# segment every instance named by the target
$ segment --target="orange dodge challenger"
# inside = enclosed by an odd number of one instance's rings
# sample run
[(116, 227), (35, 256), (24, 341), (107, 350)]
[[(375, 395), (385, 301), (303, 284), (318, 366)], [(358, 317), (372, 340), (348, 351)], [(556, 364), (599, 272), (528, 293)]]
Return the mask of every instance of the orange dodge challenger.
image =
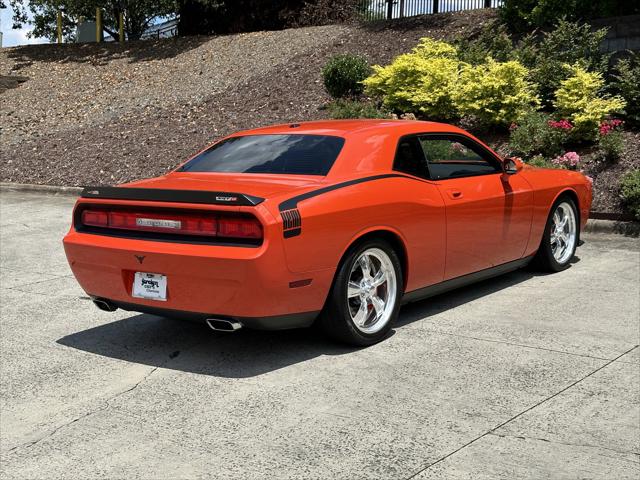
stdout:
[(400, 305), (523, 267), (531, 261), (548, 272), (566, 269), (575, 253), (581, 230), (587, 221), (592, 196), (590, 180), (578, 172), (532, 168), (513, 158), (503, 159), (477, 138), (451, 125), (421, 121), (347, 120), (279, 125), (237, 133), (216, 142), (165, 176), (116, 186), (86, 187), (74, 210), (72, 227), (64, 239), (65, 252), (76, 279), (98, 307), (109, 312), (119, 309), (204, 321), (213, 329), (232, 331), (242, 328), (283, 329), (310, 326), (314, 321), (337, 340), (367, 346), (384, 339), (397, 317)]

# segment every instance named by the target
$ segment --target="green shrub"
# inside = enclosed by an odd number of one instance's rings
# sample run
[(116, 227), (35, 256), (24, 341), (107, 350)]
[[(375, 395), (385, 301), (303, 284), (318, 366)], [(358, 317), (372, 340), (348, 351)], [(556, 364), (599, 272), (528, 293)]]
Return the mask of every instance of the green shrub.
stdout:
[(599, 149), (602, 155), (606, 160), (613, 161), (619, 159), (624, 148), (624, 139), (621, 131), (613, 131), (604, 135), (599, 135), (598, 144)]
[(551, 116), (540, 112), (530, 112), (521, 119), (517, 126), (511, 129), (509, 144), (514, 153), (522, 156), (539, 155), (549, 158), (555, 157), (561, 153), (563, 144), (567, 141), (568, 134), (566, 129), (551, 126), (552, 119)]
[(379, 109), (376, 105), (370, 102), (366, 102), (346, 99), (339, 99), (330, 103), (327, 108), (328, 108), (331, 118), (336, 119), (376, 118), (390, 118), (390, 113), (384, 110)]
[(527, 81), (528, 70), (518, 61), (497, 62), (489, 58), (487, 63), (475, 66), (464, 66), (454, 92), (454, 103), (461, 114), (473, 117), (483, 125), (508, 125), (521, 119), (528, 112), (539, 106), (539, 100), (534, 91), (533, 85)]
[(456, 117), (456, 109), (451, 95), (459, 79), (460, 62), (456, 59), (456, 49), (447, 43), (425, 38), (420, 43), (411, 53), (398, 56), (391, 64), (385, 67), (373, 66), (374, 73), (364, 81), (365, 90), (369, 95), (382, 97), (385, 107), (395, 111), (420, 113), (430, 118), (446, 120)]
[(600, 45), (607, 32), (606, 28), (593, 31), (589, 25), (569, 22), (561, 19), (552, 31), (545, 33), (541, 41), (537, 42), (535, 36), (525, 37), (515, 55), (522, 63), (530, 69), (530, 80), (538, 86), (538, 91), (544, 105), (550, 107), (554, 99), (554, 93), (560, 86), (561, 82), (570, 76), (572, 72), (568, 65), (580, 64), (586, 71), (605, 72), (607, 68), (609, 56), (600, 52)]
[(575, 125), (577, 133), (584, 139), (594, 139), (601, 122), (610, 114), (622, 111), (625, 106), (625, 102), (620, 96), (612, 97), (605, 96), (601, 92), (604, 86), (604, 81), (600, 73), (588, 72), (579, 66), (573, 66), (572, 70), (573, 76), (561, 82), (561, 86), (556, 92), (556, 100), (555, 105), (560, 115), (571, 120)]
[(627, 104), (624, 117), (628, 124), (635, 127), (640, 127), (640, 53), (635, 53), (630, 58), (619, 60), (616, 65), (614, 73), (612, 77), (612, 88), (613, 92), (623, 98)]
[(484, 63), (490, 57), (497, 61), (504, 62), (512, 59), (514, 48), (513, 42), (504, 25), (496, 22), (492, 22), (483, 28), (476, 39), (461, 38), (455, 41), (458, 58), (462, 61), (474, 65), (478, 65)]
[(629, 212), (635, 215), (636, 219), (640, 220), (640, 170), (636, 169), (624, 175), (621, 182), (621, 196), (625, 206)]
[(536, 155), (525, 161), (528, 164), (535, 167), (542, 168), (557, 168), (552, 164), (544, 156), (540, 155)]
[(322, 70), (322, 74), (325, 88), (332, 97), (337, 98), (341, 98), (358, 95), (363, 92), (364, 87), (362, 82), (372, 72), (365, 58), (348, 54), (333, 56)]

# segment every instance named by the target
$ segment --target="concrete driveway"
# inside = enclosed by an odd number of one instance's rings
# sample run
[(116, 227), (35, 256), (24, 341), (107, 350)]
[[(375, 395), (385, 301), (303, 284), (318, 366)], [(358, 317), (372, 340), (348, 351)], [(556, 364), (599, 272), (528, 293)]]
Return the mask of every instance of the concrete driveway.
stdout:
[(181, 478), (438, 479), (461, 478), (568, 478), (637, 479), (640, 474), (640, 257), (637, 238), (587, 236), (571, 269), (552, 276), (521, 271), (404, 308), (394, 334), (380, 345), (360, 350), (335, 345), (306, 331), (272, 333), (243, 331), (233, 335), (215, 334), (197, 325), (120, 311), (110, 314), (96, 310), (74, 281), (65, 260), (60, 240), (69, 226), (73, 197), (5, 192), (1, 193), (1, 475), (3, 479)]

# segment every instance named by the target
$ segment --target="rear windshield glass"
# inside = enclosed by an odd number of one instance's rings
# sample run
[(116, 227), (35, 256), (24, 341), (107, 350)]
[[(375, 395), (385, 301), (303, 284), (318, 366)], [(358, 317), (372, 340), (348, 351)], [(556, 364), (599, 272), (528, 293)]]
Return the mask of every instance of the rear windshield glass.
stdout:
[(329, 171), (343, 147), (344, 139), (336, 136), (275, 134), (273, 135), (255, 135), (232, 137), (217, 143), (207, 150), (201, 153), (185, 164), (179, 171), (194, 172), (213, 172), (326, 175)]

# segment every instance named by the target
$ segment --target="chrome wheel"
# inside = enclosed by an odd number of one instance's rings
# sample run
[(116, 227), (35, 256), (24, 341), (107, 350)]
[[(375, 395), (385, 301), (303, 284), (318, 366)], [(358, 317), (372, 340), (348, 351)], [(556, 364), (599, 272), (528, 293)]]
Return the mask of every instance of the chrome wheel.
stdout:
[(361, 253), (354, 263), (349, 276), (347, 292), (347, 306), (352, 320), (357, 329), (366, 334), (372, 334), (381, 331), (389, 321), (394, 309), (397, 290), (397, 283), (396, 272), (390, 257), (380, 248), (370, 248)]
[(573, 255), (576, 243), (577, 235), (577, 227), (576, 216), (574, 210), (570, 204), (566, 202), (562, 202), (557, 207), (553, 215), (550, 234), (551, 251), (555, 259), (558, 263), (563, 264), (569, 261)]

